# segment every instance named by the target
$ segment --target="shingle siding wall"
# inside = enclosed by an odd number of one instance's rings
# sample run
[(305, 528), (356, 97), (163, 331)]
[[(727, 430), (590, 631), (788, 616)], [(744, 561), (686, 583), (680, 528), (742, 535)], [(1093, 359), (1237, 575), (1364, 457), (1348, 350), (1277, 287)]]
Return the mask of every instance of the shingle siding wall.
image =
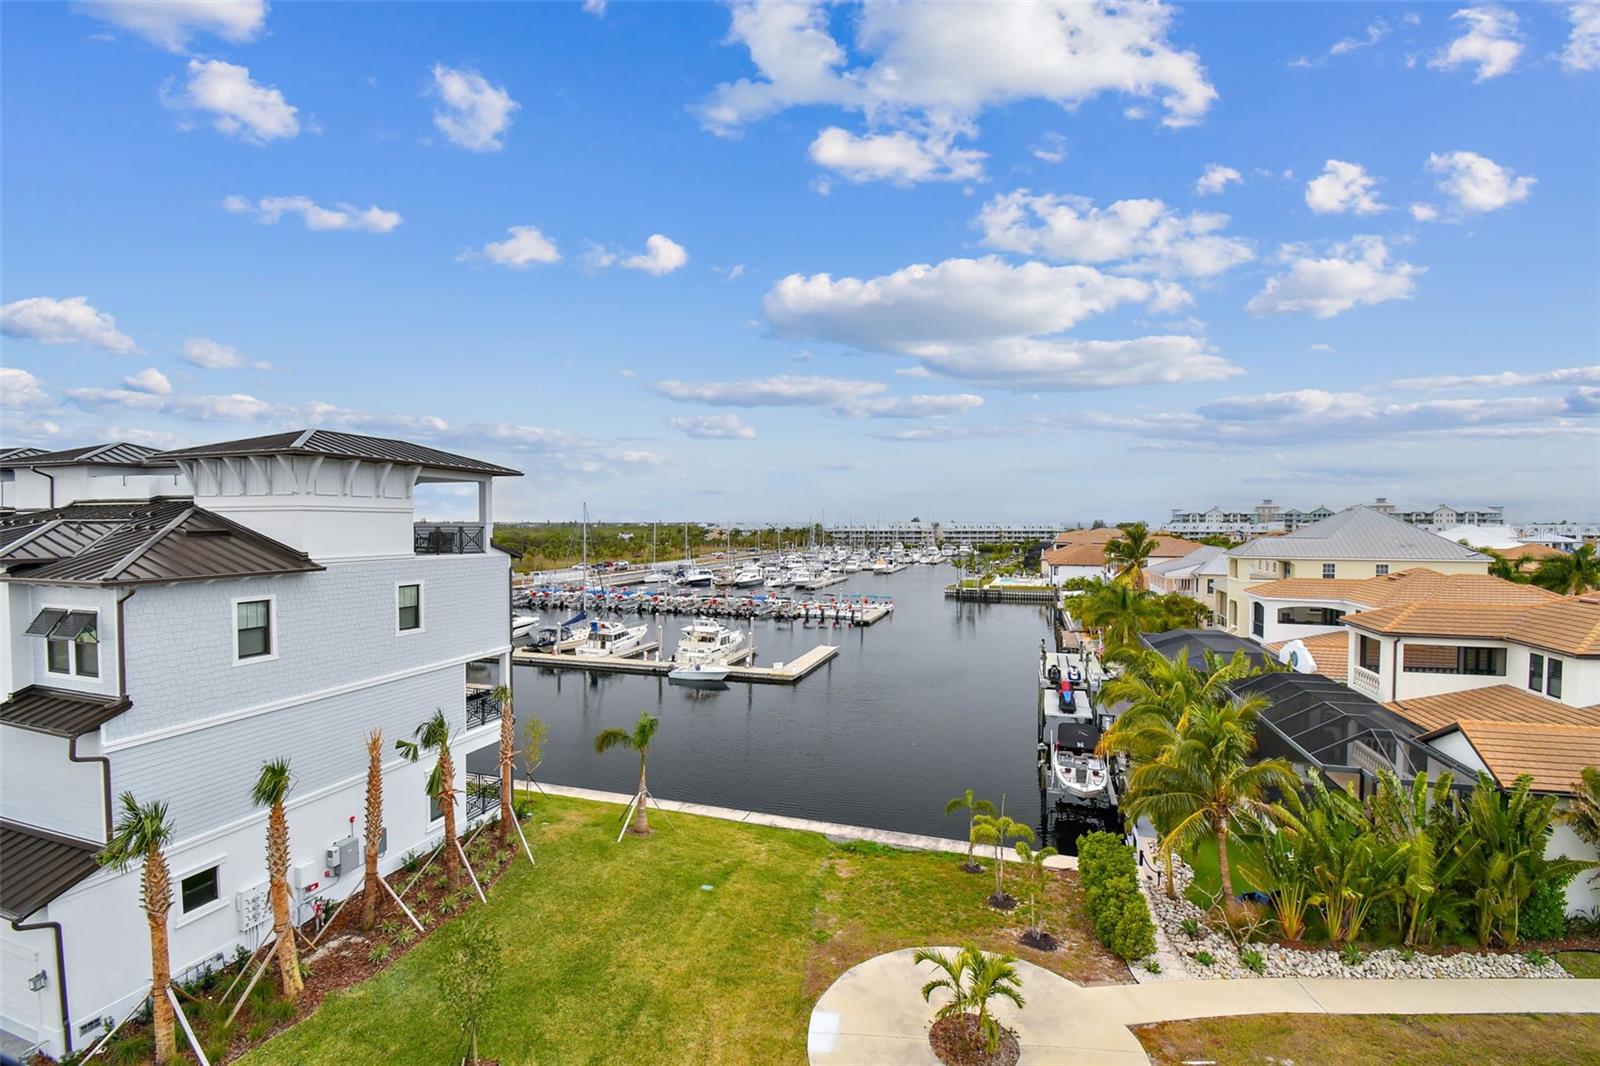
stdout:
[(105, 589), (58, 586), (28, 586), (12, 585), (12, 594), (23, 598), (27, 604), (19, 629), (24, 630), (41, 609), (47, 606), (77, 610), (96, 611), (99, 641), (99, 674), (98, 678), (52, 673), (47, 670), (47, 641), (40, 637), (24, 636), (29, 657), (29, 675), (16, 677), (13, 682), (19, 689), (30, 683), (103, 695), (116, 694), (115, 592)]
[(455, 733), (464, 727), (464, 669), (456, 666), (179, 734), (113, 753), (113, 788), (133, 791), (140, 799), (168, 802), (176, 839), (180, 842), (257, 813), (248, 795), (264, 760), (288, 758), (294, 778), (293, 796), (302, 796), (365, 772), (364, 736), (375, 727), (384, 731), (386, 762), (394, 757), (393, 740), (407, 736), (438, 707), (444, 709)]
[[(105, 727), (109, 744), (273, 703), (318, 695), (332, 689), (456, 659), (491, 654), (508, 643), (508, 558), (493, 553), (480, 556), (413, 556), (331, 564), (325, 572), (279, 577), (144, 587), (126, 603), (128, 688), (134, 707)], [(254, 597), (275, 598), (275, 659), (234, 665), (234, 600)], [(395, 585), (422, 581), (424, 632), (397, 635)]]

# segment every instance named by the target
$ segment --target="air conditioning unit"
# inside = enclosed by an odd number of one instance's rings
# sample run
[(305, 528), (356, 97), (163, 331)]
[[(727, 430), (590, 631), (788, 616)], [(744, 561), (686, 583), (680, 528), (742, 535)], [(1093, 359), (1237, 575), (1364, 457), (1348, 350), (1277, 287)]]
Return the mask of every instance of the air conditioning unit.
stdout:
[(236, 892), (235, 903), (238, 920), (238, 932), (247, 933), (271, 922), (272, 918), (268, 884), (261, 883)]

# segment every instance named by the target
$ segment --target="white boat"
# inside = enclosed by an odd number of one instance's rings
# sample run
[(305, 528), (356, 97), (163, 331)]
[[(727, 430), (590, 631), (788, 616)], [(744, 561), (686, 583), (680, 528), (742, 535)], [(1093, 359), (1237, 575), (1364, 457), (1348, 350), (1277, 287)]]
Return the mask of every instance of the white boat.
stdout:
[(648, 632), (648, 625), (627, 627), (617, 622), (609, 620), (591, 620), (586, 638), (577, 648), (579, 654), (601, 656), (615, 656), (627, 654), (639, 646)]
[(744, 640), (743, 633), (729, 628), (713, 619), (702, 617), (681, 629), (681, 635), (674, 653), (674, 662), (681, 665), (702, 664), (720, 664), (725, 665)]
[(740, 588), (747, 588), (759, 586), (763, 583), (764, 577), (763, 572), (755, 566), (746, 566), (738, 571), (733, 578), (733, 587)]
[(844, 564), (843, 569), (845, 573), (857, 573), (862, 569), (862, 565), (860, 561), (854, 558), (849, 558)]
[(787, 571), (782, 566), (774, 565), (768, 565), (762, 571), (765, 585), (770, 588), (780, 588), (789, 587), (793, 582), (786, 580)]
[(512, 615), (511, 622), (511, 637), (513, 642), (529, 638), (537, 631), (540, 625), (540, 620), (537, 615), (522, 613)]
[(1040, 665), (1042, 685), (1053, 687), (1054, 692), (1046, 696), (1044, 740), (1040, 744), (1040, 757), (1048, 789), (1057, 794), (1058, 802), (1097, 807), (1113, 807), (1116, 803), (1116, 786), (1108, 762), (1094, 753), (1105, 724), (1092, 705), (1083, 661), (1074, 653), (1052, 656), (1042, 647)]
[(715, 576), (711, 571), (699, 568), (691, 568), (686, 570), (676, 580), (676, 585), (688, 587), (702, 587), (711, 585)]
[(669, 574), (659, 571), (650, 571), (643, 575), (636, 584), (643, 586), (666, 586), (671, 584), (672, 579)]
[(847, 578), (845, 574), (830, 569), (826, 569), (807, 582), (800, 583), (801, 587), (810, 590), (817, 590), (844, 582)]
[(724, 681), (730, 673), (729, 666), (710, 663), (696, 663), (677, 667), (668, 673), (669, 681), (683, 683), (711, 683)]

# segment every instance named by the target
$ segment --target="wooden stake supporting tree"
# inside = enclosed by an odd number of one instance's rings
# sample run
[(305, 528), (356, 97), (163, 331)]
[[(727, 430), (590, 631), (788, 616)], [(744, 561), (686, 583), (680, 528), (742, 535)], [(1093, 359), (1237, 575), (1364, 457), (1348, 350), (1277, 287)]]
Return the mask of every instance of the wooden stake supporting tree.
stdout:
[(642, 712), (631, 733), (613, 727), (602, 731), (595, 738), (594, 745), (596, 753), (602, 753), (614, 747), (623, 747), (639, 752), (639, 772), (638, 789), (630, 806), (633, 820), (631, 830), (635, 835), (647, 835), (651, 832), (647, 812), (647, 802), (650, 797), (646, 777), (646, 765), (648, 750), (659, 724), (659, 719), (647, 712)]
[(460, 886), (460, 862), (454, 845), (457, 840), (455, 808), (454, 765), (449, 743), (449, 726), (441, 708), (428, 720), (417, 727), (411, 740), (396, 741), (396, 748), (407, 760), (416, 763), (424, 751), (437, 751), (437, 762), (426, 783), (426, 793), (440, 805), (444, 821), (444, 842), (442, 848), (447, 885), (453, 890)]

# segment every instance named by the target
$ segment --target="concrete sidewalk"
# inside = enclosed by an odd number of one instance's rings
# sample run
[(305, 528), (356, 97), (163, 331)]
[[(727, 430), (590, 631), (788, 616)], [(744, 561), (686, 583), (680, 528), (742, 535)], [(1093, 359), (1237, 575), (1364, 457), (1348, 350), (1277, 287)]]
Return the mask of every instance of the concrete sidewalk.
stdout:
[[(967, 843), (959, 840), (806, 819), (671, 800), (654, 800), (651, 808), (748, 824), (818, 833), (831, 838), (871, 842), (894, 848), (966, 855)], [(551, 795), (624, 805), (631, 801), (633, 795), (542, 783), (536, 786)], [(1077, 859), (1072, 856), (1056, 856), (1046, 860), (1046, 866), (1055, 869), (1077, 869)], [(993, 861), (993, 848), (980, 845), (976, 852), (982, 861)], [(518, 789), (533, 790), (533, 783), (519, 779), (514, 783)], [(1015, 861), (1015, 856), (1008, 852), (1007, 861)]]
[[(1024, 1064), (1139, 1064), (1149, 1060), (1129, 1026), (1186, 1019), (1262, 1014), (1600, 1014), (1600, 980), (1560, 979), (1272, 979), (1179, 981), (1157, 984), (1083, 987), (1030, 963), (1017, 962), (1026, 1004), (1022, 1011), (1001, 1002), (994, 1013), (1017, 1031)], [(940, 995), (931, 1005), (922, 1001), (919, 987), (933, 975), (933, 967), (915, 965), (912, 948), (874, 957), (844, 973), (820, 998), (812, 1015), (807, 1045), (812, 1066), (884, 1064), (937, 1064), (927, 1038)]]

